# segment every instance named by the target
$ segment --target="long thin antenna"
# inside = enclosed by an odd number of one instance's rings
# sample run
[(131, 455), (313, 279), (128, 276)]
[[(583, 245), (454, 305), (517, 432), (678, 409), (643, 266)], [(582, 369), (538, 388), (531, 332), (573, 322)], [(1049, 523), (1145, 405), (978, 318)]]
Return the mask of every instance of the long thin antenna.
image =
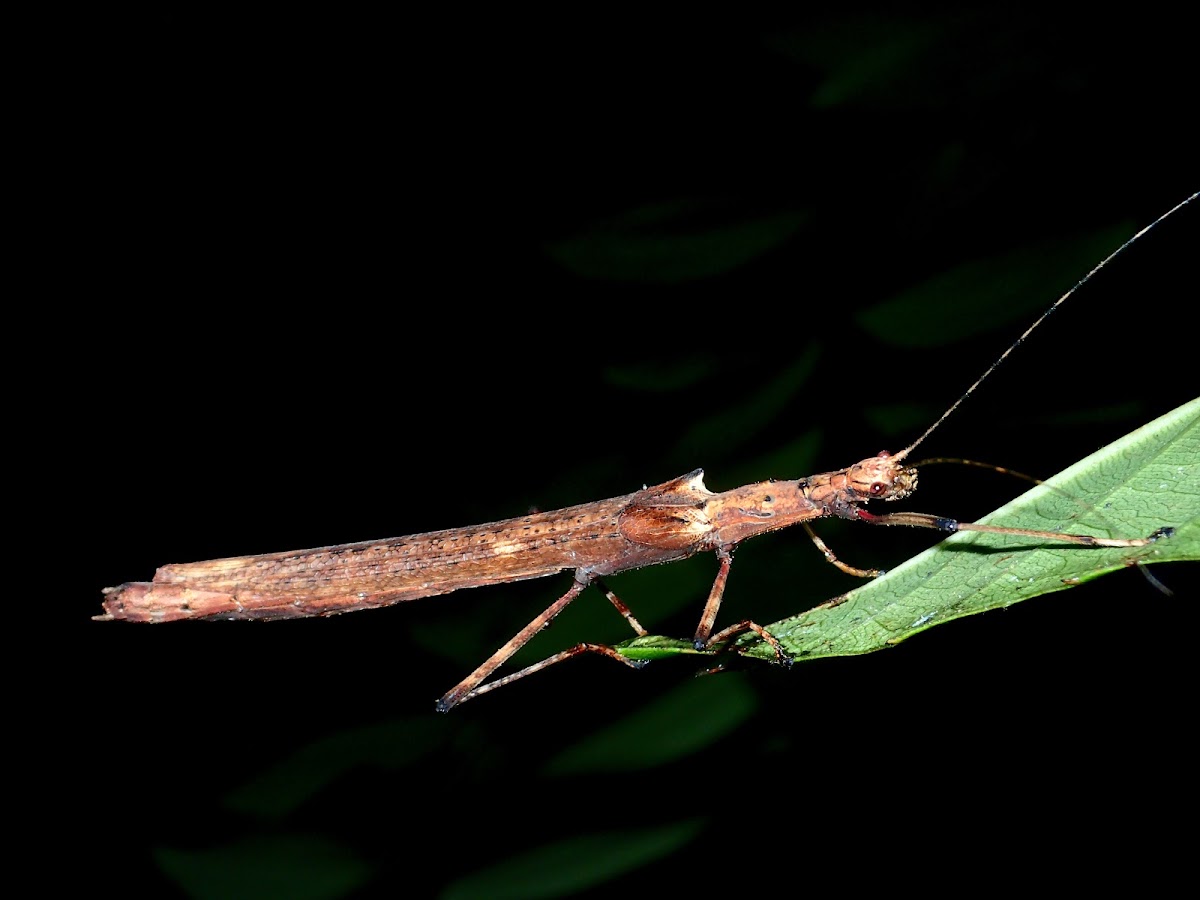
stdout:
[(1200, 191), (1188, 197), (1136, 233), (1099, 263), (1064, 294), (1015, 340), (950, 407), (910, 445), (892, 457), (897, 460), (902, 460), (914, 449), (963, 403), (996, 368), (1052, 313), (1077, 290), (1093, 276), (1136, 241), (1153, 228), (1184, 206), (1200, 196)]

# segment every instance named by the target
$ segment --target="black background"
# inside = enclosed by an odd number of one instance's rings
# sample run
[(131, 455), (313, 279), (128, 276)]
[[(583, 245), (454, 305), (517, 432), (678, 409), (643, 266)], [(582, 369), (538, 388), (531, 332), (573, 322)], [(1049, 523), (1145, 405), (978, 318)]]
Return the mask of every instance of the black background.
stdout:
[[(1193, 791), (1187, 614), (1197, 583), (1191, 566), (1162, 567), (1167, 599), (1133, 571), (927, 632), (890, 652), (781, 670), (763, 665), (693, 683), (687, 662), (662, 662), (636, 674), (595, 657), (571, 662), (437, 717), (433, 701), (568, 586), (567, 575), (324, 620), (141, 627), (93, 623), (103, 586), (150, 578), (159, 564), (377, 538), (484, 521), (627, 492), (703, 465), (710, 489), (809, 472), (757, 471), (758, 461), (817, 428), (815, 470), (829, 470), (912, 440), (1062, 289), (1049, 284), (1008, 322), (953, 345), (906, 348), (863, 331), (855, 314), (960, 264), (1122, 225), (1131, 233), (1198, 189), (1190, 122), (1196, 82), (1171, 21), (1100, 22), (935, 8), (918, 15), (850, 13), (675, 21), (476, 18), (169, 22), (145, 39), (124, 37), (79, 91), (91, 115), (76, 207), (95, 301), (81, 317), (88, 365), (64, 416), (79, 429), (79, 463), (62, 478), (84, 510), (73, 526), (95, 555), (53, 604), (68, 611), (70, 693), (56, 720), (72, 753), (53, 795), (99, 861), (95, 873), (129, 889), (202, 892), (196, 871), (246, 887), (254, 868), (317, 839), (371, 871), (355, 895), (435, 896), (461, 878), (567, 839), (702, 822), (681, 848), (591, 888), (707, 887), (718, 869), (756, 891), (946, 878), (941, 868), (1021, 881), (1034, 861), (1058, 877), (1169, 878), (1174, 840), (1157, 814)], [(1064, 305), (924, 446), (926, 453), (978, 458), (1046, 476), (1194, 396), (1195, 209), (1150, 233)], [(624, 239), (699, 234), (784, 213), (801, 223), (787, 239), (705, 277), (611, 279), (572, 271), (555, 252), (604, 226)], [(775, 620), (849, 588), (798, 533), (750, 542), (738, 554), (721, 620)], [(552, 777), (544, 766), (565, 748), (659, 702), (646, 745), (723, 717), (729, 693), (745, 714), (676, 760)], [(653, 631), (689, 635), (716, 563), (707, 557), (614, 585)], [(937, 467), (905, 507), (971, 519), (1020, 492), (1022, 485), (968, 469)], [(229, 797), (269, 776), (302, 785), (312, 774), (270, 775), (302, 748), (324, 740), (338, 775), (274, 818), (230, 808)], [(755, 434), (689, 439), (698, 423), (751, 402), (815, 342), (820, 356), (797, 398)], [(821, 531), (852, 563), (891, 566), (936, 538), (833, 525)], [(624, 626), (596, 593), (575, 603), (530, 658), (582, 640), (622, 640)], [(870, 409), (911, 403), (918, 424), (902, 433), (879, 429)], [(672, 710), (673, 690), (713, 690), (710, 707)], [(635, 230), (619, 217), (652, 206), (670, 213)], [(669, 583), (695, 599), (681, 608), (650, 595)]]

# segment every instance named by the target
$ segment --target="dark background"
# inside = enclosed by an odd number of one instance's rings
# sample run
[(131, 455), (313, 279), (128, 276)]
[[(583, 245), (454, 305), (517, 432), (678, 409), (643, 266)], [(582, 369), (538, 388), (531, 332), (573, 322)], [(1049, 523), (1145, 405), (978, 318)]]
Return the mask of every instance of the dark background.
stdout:
[[(1197, 189), (1193, 70), (1184, 63), (1182, 24), (1136, 17), (1109, 22), (933, 8), (921, 14), (818, 13), (732, 20), (371, 19), (165, 22), (146, 39), (125, 37), (79, 89), (91, 116), (78, 208), (98, 301), (82, 317), (90, 362), (71, 421), (86, 430), (76, 470), (91, 559), (65, 599), (77, 690), (61, 713), (82, 785), (66, 791), (64, 818), (84, 825), (97, 876), (131, 891), (227, 896), (407, 896), (522, 896), (672, 885), (690, 892), (730, 878), (755, 891), (944, 877), (942, 868), (1022, 881), (1033, 863), (1057, 877), (1171, 878), (1175, 840), (1158, 816), (1194, 790), (1186, 608), (1196, 599), (1193, 567), (1156, 570), (1177, 595), (1165, 598), (1134, 571), (928, 632), (890, 652), (781, 670), (763, 665), (695, 681), (688, 661), (665, 661), (635, 673), (598, 658), (575, 660), (438, 717), (433, 702), (568, 586), (568, 575), (324, 620), (141, 627), (93, 624), (103, 586), (150, 578), (159, 564), (378, 538), (484, 521), (625, 493), (703, 465), (710, 489), (833, 469), (912, 440), (1058, 295), (1127, 236)], [(922, 448), (1047, 476), (1194, 395), (1195, 208), (1150, 233), (1067, 302)], [(897, 321), (895, 336), (865, 330), (857, 314), (969, 261), (1002, 262), (1032, 246), (1003, 315), (961, 339)], [(852, 587), (798, 533), (782, 532), (740, 548), (720, 619), (772, 622)], [(716, 562), (702, 559), (613, 580), (652, 631), (690, 636)], [(966, 468), (936, 467), (906, 508), (972, 519), (1022, 491), (1022, 484)], [(598, 593), (586, 594), (528, 650), (527, 662), (582, 640), (621, 641), (625, 627)], [(830, 523), (820, 531), (849, 562), (889, 567), (937, 537)], [(972, 322), (994, 314), (963, 295), (949, 319)], [(527, 873), (485, 875), (507, 860)]]

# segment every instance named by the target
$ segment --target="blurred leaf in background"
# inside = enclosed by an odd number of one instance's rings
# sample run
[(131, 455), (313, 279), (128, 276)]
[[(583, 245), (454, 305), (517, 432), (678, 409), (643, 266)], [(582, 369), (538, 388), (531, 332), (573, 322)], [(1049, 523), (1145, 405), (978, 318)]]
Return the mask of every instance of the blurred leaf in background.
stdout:
[[(90, 876), (125, 894), (205, 896), (601, 896), (699, 888), (722, 865), (747, 889), (821, 888), (821, 873), (917, 874), (931, 891), (975, 870), (1022, 885), (1054, 878), (1163, 891), (1188, 877), (1185, 833), (1155, 828), (1163, 796), (1187, 806), (1193, 673), (1186, 605), (1197, 589), (1194, 562), (1152, 567), (1177, 596), (1165, 599), (1131, 568), (1047, 598), (931, 630), (891, 651), (784, 670), (764, 664), (694, 681), (695, 653), (635, 672), (600, 658), (574, 660), (437, 717), (432, 703), (566, 588), (549, 577), (329, 619), (121, 628), (93, 623), (103, 587), (149, 577), (164, 563), (329, 545), (473, 524), (621, 494), (702, 466), (713, 489), (827, 471), (910, 441), (937, 417), (1032, 320), (1119, 242), (1195, 190), (1193, 35), (1182, 21), (1145, 8), (1114, 17), (995, 5), (967, 9), (792, 9), (767, 16), (592, 17), (581, 27), (482, 11), (223, 17), (108, 23), (87, 41), (104, 55), (72, 89), (90, 111), (59, 177), (80, 179), (62, 213), (85, 238), (65, 258), (110, 300), (73, 305), (65, 334), (86, 336), (82, 380), (53, 405), (81, 458), (48, 481), (78, 504), (88, 559), (71, 599), (73, 703), (46, 705), (68, 734), (33, 731), (40, 756), (83, 749), (81, 788), (53, 779), (55, 816), (84, 819)], [(921, 449), (1048, 476), (1194, 397), (1194, 212), (1151, 232), (1065, 304)], [(798, 534), (778, 533), (739, 547), (721, 619), (781, 620), (855, 588)], [(612, 585), (648, 628), (685, 637), (693, 630), (716, 565), (701, 557), (617, 577)], [(942, 467), (926, 472), (912, 508), (972, 520), (1020, 492), (1011, 482)], [(853, 564), (893, 568), (928, 548), (937, 535), (823, 523), (822, 534)], [(630, 629), (593, 591), (530, 644), (527, 662), (583, 640), (621, 642)], [(950, 843), (913, 823), (913, 811), (950, 826)], [(1024, 851), (996, 860), (1019, 819)], [(1129, 840), (1131, 822), (1154, 840), (1153, 854)]]

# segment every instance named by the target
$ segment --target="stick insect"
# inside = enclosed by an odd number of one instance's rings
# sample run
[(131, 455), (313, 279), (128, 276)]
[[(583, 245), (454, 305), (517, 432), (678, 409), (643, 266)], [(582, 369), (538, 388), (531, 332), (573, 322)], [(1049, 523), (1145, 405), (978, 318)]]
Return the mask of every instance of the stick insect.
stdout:
[(832, 516), (877, 525), (905, 525), (947, 532), (980, 531), (1088, 547), (1141, 547), (1170, 534), (1166, 527), (1144, 538), (1104, 539), (1086, 535), (983, 525), (918, 512), (871, 513), (862, 506), (871, 501), (894, 501), (908, 496), (917, 487), (917, 469), (904, 462), (1041, 323), (1089, 279), (1145, 233), (1200, 194), (1191, 195), (1118, 247), (1041, 314), (935, 422), (899, 453), (879, 452), (846, 468), (792, 480), (768, 480), (714, 494), (705, 487), (702, 469), (625, 495), (490, 523), (361, 543), (162, 566), (150, 582), (132, 582), (104, 590), (102, 621), (161, 622), (189, 619), (271, 619), (323, 616), (384, 606), (475, 587), (573, 572), (571, 587), (437, 702), (440, 712), (581, 653), (598, 653), (635, 668), (645, 665), (601, 644), (581, 643), (513, 673), (488, 681), (491, 675), (587, 588), (596, 584), (639, 637), (648, 634), (622, 600), (604, 585), (605, 578), (628, 570), (678, 561), (703, 552), (714, 552), (719, 566), (692, 639), (696, 650), (721, 649), (734, 636), (751, 630), (772, 647), (779, 662), (791, 661), (771, 632), (748, 618), (717, 631), (716, 623), (736, 547), (748, 538), (800, 524), (828, 561), (849, 574), (870, 578), (881, 573), (843, 564), (813, 531), (811, 521)]

